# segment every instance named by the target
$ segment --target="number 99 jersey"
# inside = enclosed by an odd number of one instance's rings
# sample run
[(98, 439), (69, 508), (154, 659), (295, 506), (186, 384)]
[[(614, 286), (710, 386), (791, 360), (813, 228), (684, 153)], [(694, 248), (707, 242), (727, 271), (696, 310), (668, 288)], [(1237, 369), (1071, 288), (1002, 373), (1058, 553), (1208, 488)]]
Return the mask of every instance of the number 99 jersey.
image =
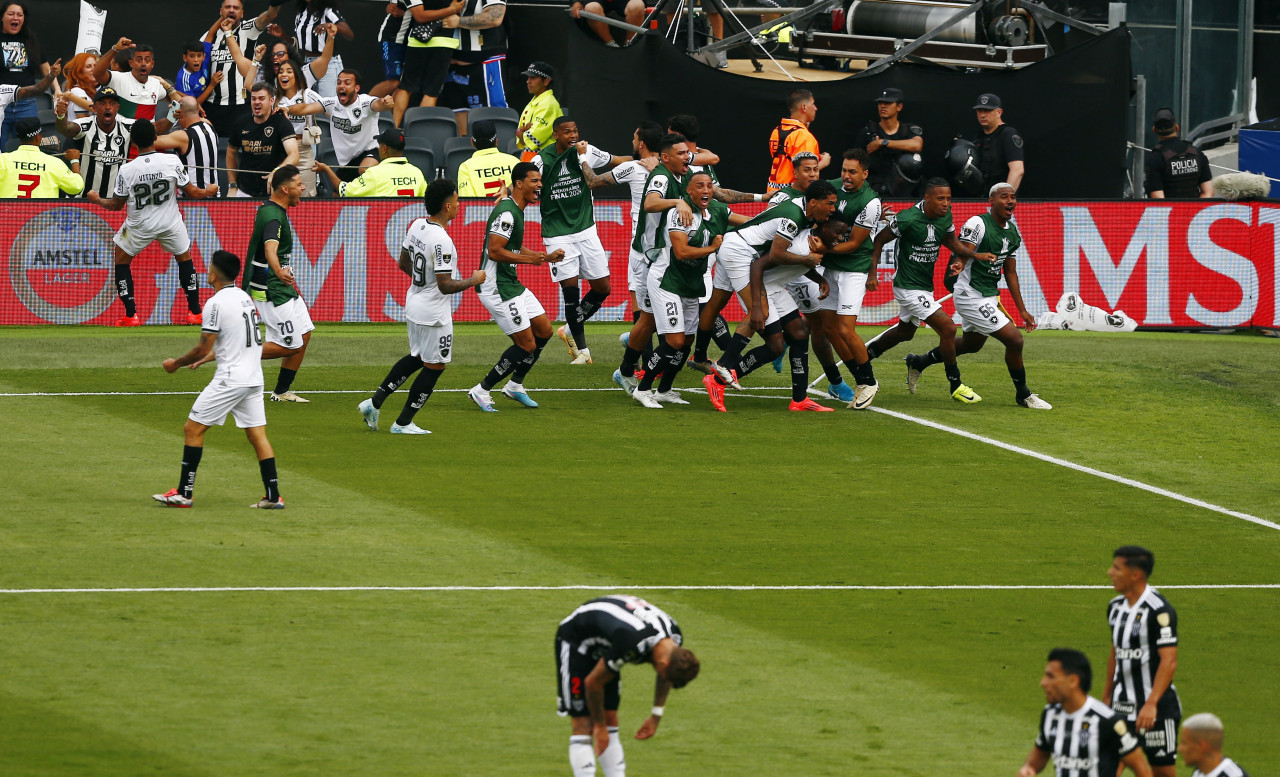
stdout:
[[(184, 253), (189, 246), (177, 200), (177, 191), (190, 183), (184, 162), (175, 155), (148, 152), (123, 164), (117, 176), (113, 195), (126, 201), (127, 217), (119, 237), (126, 237), (126, 242), (141, 246), (130, 255), (135, 255), (150, 242), (162, 236), (170, 236), (168, 244), (162, 243), (165, 250), (174, 253)], [(129, 252), (129, 246), (122, 244), (122, 248)], [(186, 246), (176, 245), (186, 241)]]
[(435, 276), (444, 272), (456, 278), (456, 250), (453, 242), (442, 225), (425, 218), (420, 218), (412, 222), (402, 244), (402, 250), (410, 257), (412, 282), (406, 295), (405, 317), (408, 322), (425, 325), (438, 326), (451, 322), (451, 296), (440, 293)]

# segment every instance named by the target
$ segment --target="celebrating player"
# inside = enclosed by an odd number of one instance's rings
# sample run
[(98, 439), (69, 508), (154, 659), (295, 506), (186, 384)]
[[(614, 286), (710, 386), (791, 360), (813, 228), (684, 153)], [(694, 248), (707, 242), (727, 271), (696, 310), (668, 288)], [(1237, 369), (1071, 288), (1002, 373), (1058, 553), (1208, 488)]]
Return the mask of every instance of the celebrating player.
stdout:
[(1129, 729), (1123, 716), (1087, 694), (1093, 677), (1087, 656), (1077, 650), (1059, 648), (1051, 651), (1040, 684), (1048, 703), (1042, 713), (1034, 746), (1018, 773), (1018, 777), (1035, 777), (1052, 759), (1056, 777), (1117, 777), (1121, 764), (1128, 767), (1138, 777), (1151, 777), (1152, 771), (1139, 749), (1138, 739)]
[[(85, 192), (96, 191), (103, 199), (112, 196), (119, 169), (128, 158), (133, 120), (119, 116), (120, 98), (113, 88), (106, 86), (95, 91), (92, 107), (93, 115), (71, 120), (66, 115), (68, 98), (65, 92), (55, 107), (56, 128), (59, 132), (74, 141), (81, 156), (72, 162), (73, 171), (82, 171), (85, 181)], [(0, 97), (4, 90), (0, 86)]]
[[(981, 401), (981, 397), (962, 383), (955, 355), (955, 324), (942, 310), (934, 297), (934, 268), (942, 245), (961, 258), (992, 262), (996, 257), (989, 253), (976, 253), (960, 244), (956, 237), (952, 220), (950, 186), (945, 179), (933, 178), (927, 182), (924, 200), (898, 213), (887, 229), (882, 230), (875, 236), (871, 267), (878, 267), (884, 246), (898, 238), (898, 266), (893, 279), (894, 296), (900, 307), (900, 322), (867, 346), (869, 356), (874, 359), (899, 343), (912, 340), (919, 322), (926, 322), (938, 335), (940, 340), (939, 353), (944, 364), (952, 398), (969, 404)], [(867, 281), (867, 291), (875, 291), (879, 280), (872, 274)], [(915, 393), (914, 374), (908, 366), (908, 390)]]
[(443, 177), (427, 184), (424, 201), (429, 217), (415, 220), (410, 226), (402, 245), (397, 266), (413, 280), (406, 295), (405, 313), (411, 352), (395, 364), (371, 397), (361, 402), (358, 409), (370, 429), (378, 430), (379, 410), (387, 398), (415, 372), (422, 369), (411, 386), (403, 409), (391, 429), (392, 434), (430, 434), (414, 423), (414, 416), (427, 402), (441, 374), (451, 360), (453, 331), (450, 296), (483, 283), (487, 274), (478, 269), (465, 281), (453, 279), (457, 256), (454, 244), (447, 232), (448, 224), (458, 215), (458, 194), (455, 182)]
[(283, 509), (285, 505), (279, 493), (275, 456), (265, 431), (266, 420), (263, 399), (263, 378), (261, 366), (262, 337), (257, 310), (249, 296), (234, 284), (241, 268), (239, 259), (229, 252), (217, 250), (211, 259), (208, 280), (215, 292), (205, 305), (202, 316), (202, 332), (197, 346), (181, 357), (164, 360), (163, 367), (169, 374), (184, 366), (196, 367), (213, 357), (218, 364), (213, 378), (195, 401), (184, 428), (185, 441), (178, 488), (152, 497), (167, 507), (192, 508), (196, 471), (202, 455), (204, 435), (210, 426), (224, 424), (228, 412), (245, 432), (257, 455), (265, 496), (251, 507), (265, 509)]
[(114, 196), (106, 201), (95, 191), (88, 191), (89, 201), (114, 212), (128, 207), (126, 220), (113, 239), (115, 246), (115, 278), (118, 295), (125, 307), (125, 316), (116, 322), (116, 326), (139, 326), (142, 322), (136, 311), (131, 261), (153, 242), (158, 242), (163, 250), (174, 255), (178, 266), (180, 283), (184, 291), (189, 311), (186, 320), (187, 324), (201, 324), (201, 316), (197, 280), (190, 254), (191, 241), (177, 204), (177, 194), (180, 189), (187, 197), (199, 199), (215, 196), (218, 189), (217, 183), (199, 189), (190, 182), (185, 164), (175, 155), (155, 153), (156, 129), (148, 119), (138, 119), (131, 128), (131, 143), (139, 149), (139, 155), (123, 165), (116, 178)]
[(377, 98), (360, 92), (361, 84), (359, 72), (347, 68), (337, 76), (336, 97), (323, 97), (320, 102), (295, 103), (285, 109), (290, 116), (301, 116), (325, 113), (329, 115), (334, 150), (339, 166), (337, 173), (341, 181), (350, 182), (380, 161), (377, 145), (379, 121), (377, 113), (393, 110), (392, 96)]
[(271, 400), (305, 403), (310, 401), (292, 392), (291, 386), (301, 365), (314, 327), (307, 308), (296, 287), (294, 273), (290, 265), (293, 245), (293, 232), (286, 210), (298, 204), (302, 194), (301, 172), (294, 165), (285, 165), (272, 172), (270, 180), (272, 195), (257, 209), (247, 256), (250, 267), (246, 269), (243, 285), (253, 298), (266, 327), (267, 343), (262, 352), (262, 359), (283, 359)]
[[(958, 240), (972, 250), (996, 255), (994, 262), (954, 260), (950, 275), (956, 276), (953, 300), (957, 311), (963, 319), (964, 335), (955, 341), (956, 355), (979, 352), (990, 335), (1004, 344), (1006, 364), (1014, 385), (1016, 404), (1033, 409), (1051, 410), (1052, 406), (1028, 389), (1023, 358), (1023, 337), (1001, 308), (998, 285), (1003, 271), (1011, 295), (1028, 332), (1036, 327), (1035, 319), (1026, 309), (1021, 293), (1016, 267), (1016, 253), (1021, 243), (1021, 235), (1011, 216), (1017, 204), (1015, 187), (1001, 181), (990, 188), (990, 212), (969, 218)], [(943, 360), (939, 347), (921, 356), (910, 354), (906, 357), (909, 385), (915, 385), (924, 369)]]
[(512, 376), (502, 390), (503, 395), (527, 407), (536, 408), (537, 404), (525, 391), (522, 383), (551, 336), (551, 327), (545, 311), (536, 297), (519, 282), (516, 264), (540, 265), (563, 260), (564, 252), (560, 248), (550, 254), (523, 248), (525, 206), (538, 201), (542, 186), (540, 173), (533, 163), (523, 162), (513, 166), (511, 193), (497, 203), (488, 220), (480, 267), (486, 276), (478, 290), (478, 296), (503, 333), (511, 337), (512, 343), (485, 378), (468, 392), (469, 397), (485, 412), (497, 412), (489, 392), (507, 373)]
[(1181, 703), (1172, 679), (1177, 665), (1178, 628), (1177, 613), (1165, 597), (1147, 584), (1154, 567), (1154, 554), (1139, 546), (1124, 546), (1115, 550), (1108, 574), (1118, 595), (1108, 605), (1108, 622), (1112, 635), (1105, 695), (1111, 699), (1111, 705), (1121, 717), (1131, 722), (1142, 739), (1142, 745), (1156, 777), (1175, 777), (1178, 725), (1181, 718)]
[(671, 688), (682, 688), (699, 675), (700, 661), (683, 644), (682, 630), (668, 614), (636, 596), (615, 595), (597, 598), (584, 603), (560, 623), (555, 639), (559, 715), (570, 715), (572, 723), (569, 756), (574, 777), (594, 777), (597, 757), (606, 777), (624, 777), (625, 767), (617, 712), (620, 701), (619, 673), (627, 663), (651, 663), (657, 676), (651, 713), (634, 737), (643, 740), (656, 735)]

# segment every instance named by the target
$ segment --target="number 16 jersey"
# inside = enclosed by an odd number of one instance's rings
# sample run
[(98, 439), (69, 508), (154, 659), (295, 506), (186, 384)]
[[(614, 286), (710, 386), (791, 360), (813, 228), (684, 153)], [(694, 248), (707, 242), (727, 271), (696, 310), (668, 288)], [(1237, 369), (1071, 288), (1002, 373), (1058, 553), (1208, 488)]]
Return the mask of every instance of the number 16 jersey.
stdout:
[(147, 152), (123, 164), (116, 178), (114, 196), (126, 200), (127, 208), (126, 228), (141, 234), (157, 235), (183, 223), (177, 202), (177, 191), (189, 183), (189, 178), (184, 162), (174, 155)]
[(405, 320), (422, 325), (439, 326), (451, 321), (451, 295), (445, 295), (439, 290), (436, 279), (436, 273), (455, 275), (456, 259), (456, 250), (453, 242), (443, 226), (426, 218), (420, 218), (411, 223), (401, 248), (409, 254), (412, 264), (411, 271), (412, 283), (406, 295)]
[(214, 346), (217, 368), (211, 382), (227, 387), (264, 386), (261, 359), (263, 337), (259, 325), (259, 318), (251, 297), (232, 283), (218, 291), (206, 302), (202, 314), (202, 331), (218, 334)]

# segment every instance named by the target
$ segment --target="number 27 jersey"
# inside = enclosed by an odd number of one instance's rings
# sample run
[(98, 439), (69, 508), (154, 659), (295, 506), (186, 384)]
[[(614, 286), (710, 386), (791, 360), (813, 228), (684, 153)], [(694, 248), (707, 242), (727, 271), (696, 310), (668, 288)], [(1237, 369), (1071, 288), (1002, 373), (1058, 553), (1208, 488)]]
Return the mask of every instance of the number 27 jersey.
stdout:
[(147, 234), (158, 234), (183, 223), (177, 202), (177, 191), (190, 182), (184, 162), (174, 155), (149, 152), (125, 163), (120, 169), (116, 178), (114, 196), (127, 200), (127, 214), (125, 227)]
[(443, 226), (426, 218), (420, 218), (412, 222), (402, 244), (403, 251), (407, 252), (411, 261), (411, 285), (406, 295), (405, 318), (410, 322), (422, 325), (438, 326), (451, 321), (451, 296), (440, 292), (436, 279), (436, 273), (456, 274), (456, 250), (453, 242)]

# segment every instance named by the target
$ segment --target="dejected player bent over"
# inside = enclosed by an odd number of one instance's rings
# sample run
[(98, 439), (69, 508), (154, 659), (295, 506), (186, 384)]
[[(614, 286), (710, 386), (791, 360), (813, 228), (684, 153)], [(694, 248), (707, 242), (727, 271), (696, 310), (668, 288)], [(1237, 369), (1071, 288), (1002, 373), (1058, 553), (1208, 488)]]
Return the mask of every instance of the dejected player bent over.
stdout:
[(625, 663), (651, 663), (657, 674), (652, 712), (636, 734), (637, 740), (654, 737), (664, 712), (665, 702), (671, 688), (680, 688), (697, 677), (701, 665), (694, 654), (682, 646), (683, 636), (679, 626), (668, 614), (637, 596), (613, 595), (593, 599), (580, 606), (560, 623), (555, 639), (559, 714), (573, 718), (569, 754), (574, 777), (593, 777), (597, 758), (606, 777), (625, 777), (625, 763), (618, 728), (618, 710), (620, 699), (619, 674)]

